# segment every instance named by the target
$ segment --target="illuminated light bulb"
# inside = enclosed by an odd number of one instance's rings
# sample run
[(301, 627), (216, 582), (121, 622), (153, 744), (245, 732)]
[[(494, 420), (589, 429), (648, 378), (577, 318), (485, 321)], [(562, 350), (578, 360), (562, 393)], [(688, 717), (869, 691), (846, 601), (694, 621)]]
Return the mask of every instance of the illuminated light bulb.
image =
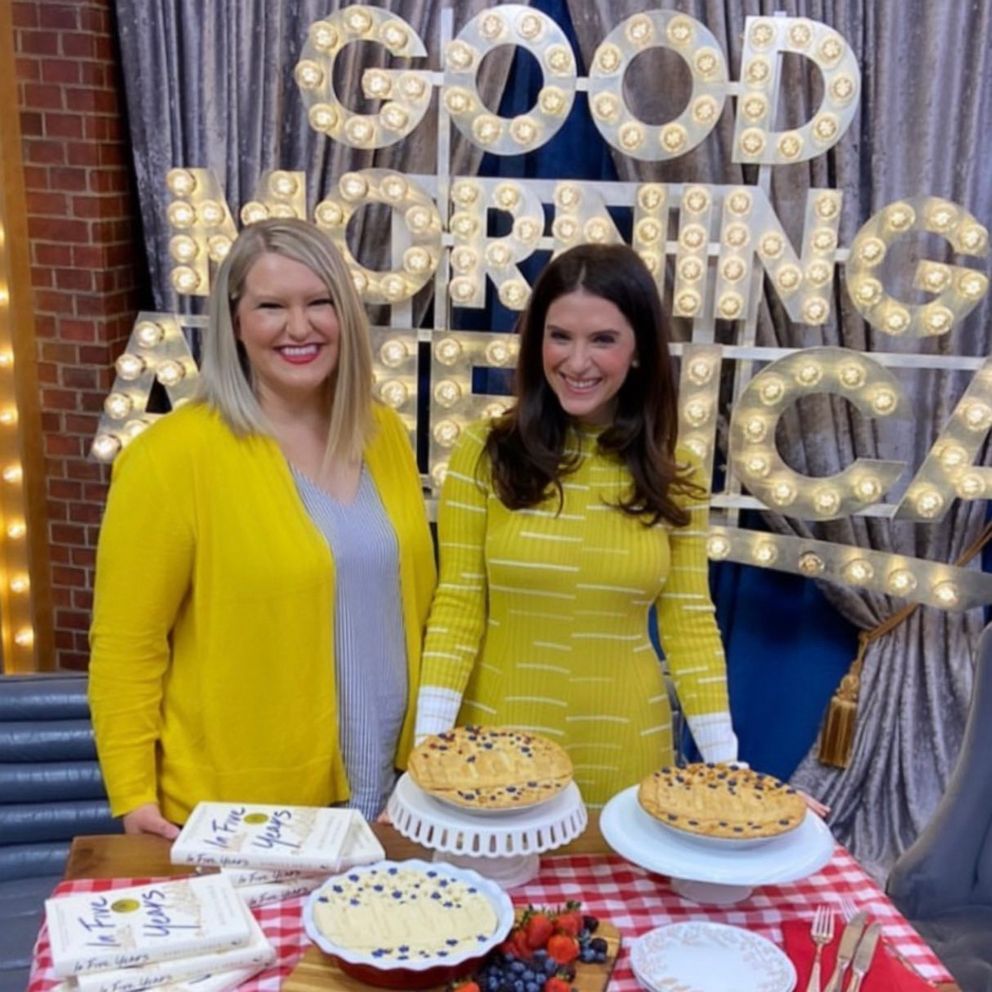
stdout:
[(834, 194), (824, 193), (817, 197), (814, 207), (816, 214), (823, 220), (831, 220), (838, 212), (840, 208), (840, 198)]
[(861, 262), (866, 265), (873, 266), (878, 265), (884, 258), (886, 251), (886, 245), (880, 238), (874, 237), (869, 237), (860, 242), (857, 246), (855, 250), (858, 257)]
[(783, 397), (786, 391), (784, 381), (780, 378), (772, 374), (767, 374), (762, 376), (761, 382), (758, 386), (758, 394), (761, 402), (767, 405), (773, 405), (778, 403)]
[(3, 481), (9, 484), (14, 484), (20, 482), (23, 476), (23, 472), (22, 467), (18, 464), (12, 464), (3, 469), (2, 475)]
[(679, 265), (678, 269), (680, 278), (688, 282), (693, 282), (699, 279), (703, 272), (703, 267), (698, 258), (690, 257), (683, 260)]
[(695, 427), (700, 427), (709, 419), (710, 413), (710, 404), (700, 399), (693, 399), (686, 403), (684, 407), (684, 414), (688, 422)]
[(556, 203), (561, 207), (567, 209), (574, 208), (581, 202), (582, 196), (582, 190), (576, 185), (570, 184), (560, 184), (556, 189), (554, 194)]
[(610, 43), (605, 43), (600, 46), (595, 53), (593, 61), (594, 69), (603, 74), (611, 74), (617, 71), (620, 67), (623, 61), (623, 55), (618, 47)]
[(461, 40), (456, 40), (449, 45), (445, 57), (448, 68), (456, 72), (463, 72), (467, 70), (473, 65), (476, 55), (476, 50)]
[(111, 393), (103, 402), (103, 408), (107, 415), (115, 420), (123, 420), (131, 411), (134, 407), (134, 401), (125, 393)]
[(724, 232), (723, 239), (725, 244), (734, 248), (741, 248), (747, 245), (750, 239), (748, 228), (743, 224), (735, 223), (728, 226)]
[(296, 212), (290, 204), (284, 203), (275, 203), (270, 209), (271, 216), (277, 218), (292, 218), (297, 216)]
[(811, 263), (806, 270), (806, 277), (809, 282), (818, 287), (823, 285), (830, 281), (832, 275), (832, 271), (830, 265), (820, 259)]
[(840, 75), (835, 78), (830, 87), (830, 93), (836, 102), (843, 104), (848, 102), (853, 96), (855, 92), (855, 84), (852, 77), (845, 75)]
[(724, 560), (729, 555), (731, 548), (731, 544), (727, 537), (721, 534), (714, 534), (709, 536), (707, 543), (707, 553), (709, 557), (715, 560)]
[(310, 38), (311, 42), (318, 50), (326, 52), (336, 47), (339, 42), (338, 32), (334, 26), (326, 21), (317, 21), (311, 26), (310, 33)]
[(775, 34), (775, 29), (771, 21), (757, 21), (752, 27), (750, 33), (750, 40), (753, 47), (758, 48), (766, 48), (774, 40)]
[(800, 572), (807, 576), (814, 577), (823, 574), (826, 568), (825, 562), (820, 556), (813, 552), (807, 551), (800, 555), (797, 565)]
[(444, 482), (448, 472), (448, 462), (438, 462), (431, 471), (431, 477), (435, 488), (440, 488)]
[(881, 482), (877, 477), (871, 476), (862, 476), (855, 481), (854, 486), (854, 492), (858, 499), (864, 502), (872, 502), (877, 500), (881, 496), (882, 490)]
[(937, 293), (942, 292), (947, 286), (950, 281), (950, 270), (948, 266), (932, 263), (921, 265), (921, 272), (923, 288), (930, 292)]
[(369, 191), (369, 184), (365, 177), (355, 172), (347, 172), (340, 177), (339, 182), (339, 190), (342, 197), (349, 201), (354, 201), (366, 197)]
[(357, 293), (361, 296), (369, 289), (370, 284), (367, 275), (359, 268), (350, 268), (350, 273), (353, 285)]
[(745, 70), (745, 77), (748, 83), (755, 85), (762, 85), (769, 80), (771, 73), (770, 65), (766, 59), (762, 57), (754, 57), (748, 63)]
[(803, 146), (803, 139), (797, 132), (788, 132), (779, 139), (778, 146), (779, 153), (786, 159), (794, 159), (801, 153)]
[(724, 279), (729, 282), (738, 282), (744, 275), (746, 270), (742, 260), (735, 258), (731, 258), (726, 261), (721, 268), (721, 274)]
[(788, 33), (790, 43), (797, 48), (804, 49), (809, 45), (812, 39), (812, 32), (810, 26), (806, 23), (801, 21), (791, 27)]
[(518, 116), (511, 122), (509, 130), (514, 141), (521, 145), (527, 145), (533, 142), (537, 138), (539, 131), (538, 126), (534, 120), (527, 116)]
[(707, 240), (707, 234), (705, 229), (701, 225), (695, 224), (690, 224), (683, 229), (679, 237), (680, 243), (686, 248), (690, 250), (697, 250), (703, 247)]
[(174, 237), (170, 240), (169, 247), (170, 254), (175, 260), (183, 263), (187, 263), (194, 259), (199, 252), (198, 246), (193, 238), (187, 235), (179, 235)]
[(124, 431), (130, 439), (134, 439), (150, 425), (142, 419), (134, 419), (126, 423), (124, 427)]
[(656, 252), (639, 250), (638, 254), (651, 274), (656, 276), (661, 270), (662, 263), (661, 256)]
[(945, 232), (956, 223), (957, 219), (956, 213), (952, 208), (945, 204), (939, 204), (930, 208), (926, 213), (926, 220), (928, 229), (941, 233)]
[(396, 54), (407, 46), (409, 39), (409, 33), (402, 23), (395, 21), (389, 21), (381, 26), (379, 36), (386, 47)]
[(697, 385), (704, 385), (709, 382), (712, 377), (715, 366), (714, 362), (707, 358), (701, 357), (697, 357), (690, 361), (687, 368), (687, 374), (690, 381)]
[(142, 346), (150, 348), (153, 347), (162, 341), (165, 335), (165, 331), (160, 323), (149, 321), (142, 321), (137, 326), (135, 331), (138, 341)]
[(829, 311), (826, 303), (820, 298), (811, 298), (803, 305), (803, 316), (806, 323), (813, 324), (820, 324), (825, 322)]
[(28, 648), (32, 646), (34, 642), (34, 634), (32, 628), (28, 627), (23, 627), (14, 636), (15, 643), (20, 647)]
[(477, 202), (482, 192), (482, 187), (476, 182), (469, 180), (460, 180), (453, 185), (451, 194), (452, 200), (461, 207), (466, 208)]
[(510, 280), (501, 284), (498, 290), (498, 296), (501, 302), (510, 309), (521, 309), (525, 303), (529, 295), (529, 288), (525, 283), (520, 280)]
[(706, 441), (697, 436), (691, 436), (684, 439), (683, 444), (689, 450), (698, 458), (702, 461), (707, 458), (709, 451)]
[(118, 375), (123, 379), (130, 381), (138, 378), (146, 370), (146, 363), (140, 356), (125, 352), (115, 361), (115, 368)]
[(593, 243), (605, 243), (609, 238), (610, 232), (610, 228), (607, 222), (600, 218), (593, 218), (588, 221), (584, 228), (584, 234), (587, 241)]
[(802, 280), (802, 274), (798, 267), (789, 263), (780, 267), (775, 275), (775, 281), (780, 290), (788, 293), (795, 290)]
[(502, 124), (498, 118), (492, 115), (483, 114), (476, 118), (472, 125), (472, 131), (474, 136), (479, 143), (485, 145), (491, 144), (498, 140), (502, 132)]
[(216, 201), (210, 200), (204, 200), (198, 207), (198, 216), (201, 222), (206, 226), (210, 227), (219, 225), (225, 220), (225, 214), (223, 209)]
[(719, 300), (717, 309), (720, 315), (723, 319), (732, 320), (737, 319), (743, 311), (744, 302), (742, 297), (739, 294), (730, 292), (722, 295)]
[(430, 253), (426, 249), (416, 246), (408, 249), (404, 252), (402, 264), (404, 269), (414, 275), (421, 275), (432, 270), (433, 266), (433, 259)]
[(574, 62), (571, 50), (563, 45), (553, 45), (546, 50), (545, 55), (545, 63), (554, 75), (565, 75), (571, 73), (574, 69)]
[(197, 182), (193, 173), (184, 169), (179, 168), (168, 171), (166, 178), (166, 184), (170, 192), (174, 195), (180, 197), (188, 197), (194, 192), (197, 186)]
[(937, 489), (929, 488), (920, 491), (914, 498), (914, 505), (918, 513), (925, 518), (932, 518), (939, 514), (944, 505), (944, 500), (941, 494)]
[(601, 93), (592, 101), (592, 110), (594, 117), (606, 123), (615, 123), (620, 114), (620, 104), (617, 98), (611, 93)]
[(768, 429), (768, 422), (764, 417), (752, 416), (745, 421), (742, 428), (745, 438), (752, 443), (760, 443), (765, 439)]
[(444, 379), (436, 384), (433, 391), (433, 397), (436, 403), (445, 408), (451, 407), (461, 399), (463, 390), (454, 380)]
[(813, 496), (813, 505), (816, 512), (824, 516), (835, 514), (840, 506), (841, 502), (840, 494), (834, 488), (823, 488), (816, 491)]
[(693, 65), (697, 73), (705, 79), (709, 80), (712, 77), (717, 74), (721, 67), (721, 58), (718, 52), (711, 48), (704, 47), (699, 49), (696, 53), (693, 60)]
[(402, 339), (394, 338), (386, 341), (380, 349), (379, 354), (380, 360), (382, 364), (389, 368), (397, 368), (405, 362), (410, 354), (406, 344)]
[(662, 207), (666, 201), (667, 197), (667, 192), (665, 188), (657, 184), (645, 184), (637, 191), (638, 203), (643, 210), (650, 211), (655, 211)]
[(896, 305), (892, 305), (887, 308), (882, 321), (885, 330), (892, 335), (902, 334), (909, 327), (910, 321), (910, 313), (904, 308)]
[(816, 385), (821, 381), (823, 373), (823, 368), (819, 362), (811, 360), (801, 361), (795, 372), (795, 379), (798, 384), (807, 387), (811, 387)]
[(500, 208), (508, 211), (511, 210), (519, 204), (521, 197), (520, 187), (514, 183), (503, 183), (496, 187), (494, 194), (494, 198), (496, 203)]
[(628, 19), (626, 30), (626, 37), (633, 44), (640, 47), (646, 44), (652, 40), (654, 33), (654, 28), (650, 19), (643, 15), (638, 15)]
[(568, 105), (568, 98), (565, 92), (556, 86), (546, 86), (540, 92), (538, 98), (538, 105), (541, 111), (550, 116), (560, 116), (564, 114)]
[(513, 353), (507, 341), (501, 339), (497, 339), (489, 343), (485, 350), (485, 355), (488, 363), (493, 366), (500, 367), (507, 365), (513, 358)]
[(318, 63), (312, 60), (301, 60), (297, 65), (294, 72), (294, 76), (299, 87), (304, 90), (315, 90), (323, 84), (325, 77), (323, 70)]
[(464, 240), (470, 239), (475, 234), (478, 229), (478, 220), (474, 215), (466, 212), (461, 211), (454, 214), (451, 219), (450, 223), (452, 231)]
[(759, 242), (759, 250), (761, 254), (771, 258), (775, 258), (779, 256), (784, 249), (784, 242), (780, 235), (776, 233), (770, 233), (763, 236)]
[(937, 458), (945, 470), (954, 470), (962, 467), (969, 463), (969, 458), (968, 453), (962, 446), (954, 444), (945, 444), (940, 448)]
[(841, 58), (844, 49), (840, 39), (835, 35), (828, 35), (821, 43), (818, 49), (819, 56), (823, 62), (830, 66)]
[(555, 238), (563, 242), (568, 242), (574, 240), (578, 235), (578, 225), (572, 218), (566, 217), (559, 217), (552, 223), (552, 233)]
[(874, 568), (868, 560), (860, 558), (856, 558), (848, 562), (844, 567), (842, 571), (843, 576), (849, 583), (860, 585), (869, 582), (874, 576)]
[(790, 505), (795, 499), (797, 495), (797, 490), (794, 484), (786, 480), (783, 480), (776, 483), (771, 487), (770, 494), (771, 499), (776, 505), (784, 507)]
[(682, 315), (690, 316), (695, 314), (698, 310), (701, 304), (701, 299), (698, 293), (692, 290), (684, 290), (677, 295), (676, 303), (677, 305), (677, 312)]
[(435, 358), (442, 364), (450, 366), (455, 364), (462, 356), (463, 350), (459, 341), (453, 337), (448, 337), (441, 340), (435, 345), (434, 352)]
[(543, 19), (538, 14), (532, 13), (526, 13), (517, 20), (516, 26), (516, 30), (519, 35), (526, 40), (531, 41), (537, 40), (543, 33), (544, 29)]
[(266, 219), (269, 217), (269, 211), (266, 205), (258, 201), (249, 201), (241, 208), (240, 215), (242, 222), (246, 225), (253, 224)]
[(837, 117), (830, 113), (821, 113), (812, 121), (812, 128), (814, 139), (821, 143), (826, 143), (835, 139), (839, 131), (839, 123)]
[(445, 95), (444, 99), (445, 105), (449, 112), (455, 116), (459, 116), (474, 112), (475, 108), (475, 100), (473, 95), (467, 90), (455, 87), (449, 90)]
[(645, 244), (652, 244), (658, 242), (661, 237), (661, 226), (654, 218), (644, 218), (638, 222), (635, 228), (635, 236), (638, 241)]
[(158, 365), (156, 372), (156, 379), (165, 386), (170, 387), (174, 386), (186, 376), (186, 369), (184, 364), (178, 361), (172, 360), (167, 360)]
[(749, 96), (744, 100), (743, 107), (743, 112), (746, 119), (753, 124), (761, 120), (766, 114), (768, 110), (768, 104), (766, 99), (762, 96), (755, 94)]
[(969, 224), (961, 229), (958, 235), (958, 240), (961, 246), (970, 253), (978, 254), (985, 248), (988, 238), (988, 233), (984, 228), (976, 224)]
[(762, 152), (765, 146), (765, 137), (761, 132), (755, 129), (747, 129), (742, 134), (740, 140), (740, 146), (743, 152), (749, 156), (757, 156)]
[(432, 435), (436, 443), (442, 447), (449, 448), (454, 445), (460, 435), (461, 431), (459, 425), (454, 421), (449, 419), (445, 419), (438, 422), (434, 427), (432, 431)]
[(428, 86), (422, 78), (414, 73), (409, 73), (400, 77), (399, 84), (399, 88), (404, 97), (411, 101), (417, 102), (423, 99), (429, 92)]
[(463, 246), (458, 246), (451, 254), (450, 258), (452, 267), (456, 272), (463, 273), (470, 272), (478, 266), (479, 259), (477, 253), (470, 248)]
[(754, 477), (762, 478), (768, 475), (771, 469), (771, 463), (767, 456), (759, 453), (751, 456), (745, 461), (745, 467), (748, 474)]
[(683, 199), (683, 203), (686, 209), (694, 213), (699, 213), (705, 210), (709, 206), (710, 200), (708, 193), (704, 190), (698, 187), (694, 187), (686, 191)]
[(101, 461), (110, 462), (121, 449), (121, 441), (116, 436), (108, 434), (99, 434), (94, 441), (91, 450), (94, 457)]
[(184, 202), (172, 202), (167, 209), (167, 217), (171, 226), (178, 229), (184, 229), (191, 226), (195, 221), (196, 217), (195, 212), (189, 204)]
[(708, 125), (716, 119), (720, 108), (716, 100), (712, 97), (708, 95), (702, 95), (692, 103), (691, 114), (694, 122), (701, 125)]
[(481, 418), (489, 420), (496, 419), (501, 417), (506, 413), (509, 408), (508, 404), (498, 401), (493, 401), (484, 406), (481, 412)]
[(670, 124), (662, 128), (659, 137), (659, 141), (662, 148), (669, 153), (676, 154), (685, 148), (688, 140), (688, 135), (684, 127), (678, 124)]
[(752, 551), (752, 556), (755, 562), (762, 566), (768, 566), (774, 563), (778, 557), (778, 550), (774, 544), (769, 541), (762, 541), (756, 543)]
[(501, 241), (496, 241), (489, 244), (485, 251), (486, 258), (489, 264), (495, 267), (500, 268), (507, 266), (512, 260), (512, 254), (506, 244)]
[(955, 488), (958, 495), (963, 499), (972, 500), (980, 498), (985, 495), (986, 487), (984, 481), (981, 476), (976, 473), (965, 473), (958, 478), (955, 484)]
[(985, 431), (992, 425), (992, 408), (983, 402), (972, 401), (962, 406), (961, 415), (967, 428), (973, 431)]
[(388, 103), (380, 110), (379, 117), (380, 124), (387, 130), (395, 132), (403, 131), (409, 123), (409, 114), (399, 103), (393, 102)]
[(814, 231), (811, 239), (811, 243), (814, 249), (820, 252), (829, 252), (836, 248), (837, 241), (835, 233), (831, 230), (827, 228), (821, 228)]
[(396, 302), (409, 296), (410, 294), (407, 283), (403, 276), (397, 273), (391, 273), (384, 276), (381, 280), (380, 287), (383, 295), (392, 302)]
[(460, 303), (467, 303), (473, 300), (479, 288), (479, 284), (477, 280), (462, 276), (454, 278), (449, 287), (450, 294), (454, 300)]
[(184, 294), (193, 292), (200, 284), (200, 277), (194, 270), (186, 266), (180, 266), (173, 269), (170, 275), (170, 279), (173, 286), (177, 291)]
[(275, 195), (286, 198), (294, 195), (299, 190), (299, 184), (296, 178), (290, 173), (285, 171), (280, 170), (272, 173), (270, 177), (269, 184), (270, 188)]
[(738, 216), (742, 216), (748, 213), (752, 205), (752, 201), (750, 195), (743, 191), (737, 190), (730, 194), (726, 201), (727, 208), (732, 213)]
[(403, 382), (394, 379), (387, 381), (380, 386), (379, 391), (380, 397), (385, 404), (393, 409), (397, 409), (403, 406), (407, 401), (409, 397), (409, 391), (407, 387)]
[(435, 215), (433, 211), (426, 206), (418, 204), (407, 210), (404, 216), (406, 225), (411, 232), (415, 234), (419, 234), (428, 230), (435, 221)]
[(318, 205), (315, 210), (315, 218), (318, 224), (325, 227), (339, 227), (345, 222), (345, 213), (340, 205), (332, 201), (325, 200)]
[(864, 306), (869, 307), (873, 306), (879, 302), (883, 294), (883, 287), (878, 279), (870, 278), (860, 278), (855, 281), (853, 288), (854, 295), (857, 301)]
[(877, 413), (881, 415), (887, 415), (897, 408), (898, 398), (895, 392), (887, 387), (883, 387), (876, 390), (870, 401), (871, 408)]
[(501, 37), (506, 29), (506, 23), (503, 17), (499, 13), (491, 12), (485, 15), (482, 19), (479, 26), (480, 34), (488, 41), (494, 41)]
[(902, 568), (891, 571), (886, 579), (886, 587), (891, 593), (902, 596), (907, 595), (913, 591), (917, 586), (917, 580), (913, 574), (907, 569)]
[(353, 146), (359, 146), (371, 143), (375, 139), (376, 128), (368, 117), (357, 115), (347, 120), (344, 129), (345, 136)]
[(958, 281), (957, 286), (959, 292), (968, 300), (978, 300), (985, 292), (988, 285), (988, 279), (984, 276), (975, 272), (969, 272), (961, 277)]
[(628, 122), (619, 129), (618, 136), (619, 141), (622, 147), (629, 151), (634, 151), (642, 145), (645, 137), (643, 128), (639, 124), (632, 122)]
[(227, 255), (232, 247), (232, 243), (231, 239), (223, 235), (214, 235), (209, 238), (207, 244), (207, 250), (209, 258), (215, 262), (221, 262)]
[(17, 423), (18, 417), (17, 411), (15, 407), (8, 407), (0, 412), (0, 425), (5, 426), (12, 426)]
[(11, 591), (17, 594), (22, 594), (28, 591), (30, 587), (30, 581), (27, 575), (21, 574), (12, 578), (9, 584)]
[(908, 204), (900, 202), (892, 205), (885, 212), (885, 223), (888, 228), (895, 231), (904, 231), (910, 227), (915, 221), (916, 217), (915, 212)]
[(950, 581), (945, 580), (935, 584), (932, 588), (932, 593), (934, 597), (942, 606), (949, 607), (956, 606), (960, 600), (960, 596), (958, 588), (956, 584)]
[(677, 16), (670, 21), (667, 28), (667, 34), (670, 41), (680, 47), (685, 45), (691, 41), (693, 37), (693, 28), (692, 23), (687, 17)]

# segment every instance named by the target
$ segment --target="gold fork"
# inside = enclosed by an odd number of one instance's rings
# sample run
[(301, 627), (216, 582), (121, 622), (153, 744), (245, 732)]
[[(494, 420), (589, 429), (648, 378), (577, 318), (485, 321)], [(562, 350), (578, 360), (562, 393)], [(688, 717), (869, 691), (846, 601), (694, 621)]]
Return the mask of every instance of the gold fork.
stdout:
[(805, 992), (820, 992), (821, 987), (820, 972), (820, 964), (823, 947), (833, 939), (834, 933), (834, 913), (827, 905), (820, 905), (816, 909), (811, 926), (810, 934), (815, 946), (814, 960)]

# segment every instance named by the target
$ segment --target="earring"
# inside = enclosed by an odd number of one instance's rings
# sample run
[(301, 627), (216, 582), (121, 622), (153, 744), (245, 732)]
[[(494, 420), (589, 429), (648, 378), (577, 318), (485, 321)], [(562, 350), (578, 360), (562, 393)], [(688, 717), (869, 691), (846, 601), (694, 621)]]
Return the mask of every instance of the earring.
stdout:
[(639, 368), (640, 364), (639, 359), (636, 357), (631, 360), (631, 368)]

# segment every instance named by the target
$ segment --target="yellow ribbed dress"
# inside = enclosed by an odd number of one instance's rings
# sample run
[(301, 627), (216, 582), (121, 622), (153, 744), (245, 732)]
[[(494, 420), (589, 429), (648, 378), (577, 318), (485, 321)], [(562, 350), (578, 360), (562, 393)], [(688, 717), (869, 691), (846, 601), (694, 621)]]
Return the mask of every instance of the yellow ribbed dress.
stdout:
[(685, 501), (693, 519), (684, 529), (662, 523), (648, 528), (639, 520), (612, 507), (629, 487), (629, 473), (617, 459), (599, 451), (594, 433), (573, 431), (568, 450), (581, 452), (577, 470), (564, 478), (564, 504), (559, 513), (555, 497), (533, 508), (508, 510), (491, 488), (483, 447), (487, 426), (477, 423), (468, 430), (451, 461), (438, 509), (442, 576), (433, 604), (424, 652), (416, 734), (436, 733), (456, 723), (480, 723), (530, 729), (558, 741), (569, 751), (586, 804), (596, 807), (672, 758), (672, 720), (662, 669), (648, 636), (648, 612), (657, 603), (661, 641), (681, 704), (706, 760), (735, 760), (738, 745), (729, 718), (724, 655), (709, 592), (705, 544), (708, 503)]

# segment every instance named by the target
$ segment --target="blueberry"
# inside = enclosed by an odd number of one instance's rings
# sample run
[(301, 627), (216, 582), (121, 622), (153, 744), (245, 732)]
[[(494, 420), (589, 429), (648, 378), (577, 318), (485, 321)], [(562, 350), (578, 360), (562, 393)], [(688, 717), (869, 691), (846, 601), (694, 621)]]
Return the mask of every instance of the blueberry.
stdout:
[(583, 928), (590, 933), (594, 933), (597, 929), (600, 921), (595, 916), (585, 915), (582, 920)]
[(539, 992), (540, 987), (536, 981), (531, 980), (525, 983), (525, 992)]
[(590, 941), (589, 946), (592, 950), (598, 953), (605, 953), (607, 950), (607, 941), (602, 938), (596, 938)]
[(541, 949), (533, 950), (532, 957), (535, 962), (539, 962), (547, 958), (547, 950), (543, 948), (539, 948)]
[(547, 957), (544, 962), (544, 970), (547, 975), (552, 975), (557, 971), (558, 965), (554, 959)]
[(513, 988), (514, 992), (525, 992), (525, 984), (523, 980), (518, 978), (513, 983)]
[(527, 969), (526, 963), (520, 960), (515, 960), (510, 967), (510, 971), (515, 975), (522, 975)]
[(535, 973), (532, 967), (526, 967), (521, 976), (525, 982), (533, 982), (535, 978)]

